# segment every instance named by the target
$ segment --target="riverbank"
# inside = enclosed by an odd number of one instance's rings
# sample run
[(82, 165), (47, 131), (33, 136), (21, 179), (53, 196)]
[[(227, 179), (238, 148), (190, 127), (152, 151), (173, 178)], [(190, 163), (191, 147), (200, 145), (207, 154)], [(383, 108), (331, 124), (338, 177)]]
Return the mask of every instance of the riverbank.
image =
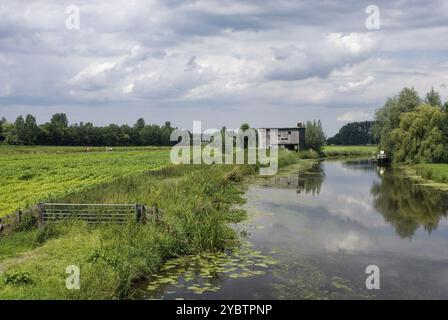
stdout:
[(324, 146), (321, 151), (307, 150), (303, 150), (298, 153), (299, 158), (304, 159), (325, 159), (329, 158), (336, 159), (340, 158), (357, 157), (373, 157), (371, 156), (377, 152), (377, 146), (363, 146), (365, 145), (357, 146), (333, 146)]
[(422, 163), (424, 164), (410, 165), (397, 165), (397, 169), (398, 168), (409, 178), (418, 184), (434, 188), (445, 191), (448, 191), (448, 164), (438, 164)]
[(323, 151), (326, 157), (341, 157), (364, 156), (369, 156), (369, 157), (377, 152), (377, 145), (372, 145), (364, 146), (366, 145), (354, 146), (336, 146), (332, 145), (330, 146), (324, 146)]
[[(12, 235), (2, 236), (0, 244), (0, 299), (114, 299), (133, 298), (134, 284), (158, 273), (163, 263), (170, 259), (205, 252), (220, 252), (238, 243), (238, 235), (228, 224), (243, 221), (246, 212), (233, 206), (243, 202), (244, 180), (257, 172), (255, 165), (226, 166), (186, 165), (170, 167), (131, 176), (122, 177), (112, 182), (60, 199), (65, 202), (82, 203), (144, 203), (150, 206), (156, 205), (164, 211), (159, 222), (152, 221), (144, 225), (131, 222), (123, 226), (106, 226), (95, 227), (76, 222), (48, 226), (40, 230), (31, 225), (25, 225)], [(80, 290), (67, 290), (66, 285), (66, 268), (73, 265), (80, 267)], [(285, 166), (299, 162), (306, 163), (306, 159), (300, 161), (295, 153), (281, 151), (278, 165)]]

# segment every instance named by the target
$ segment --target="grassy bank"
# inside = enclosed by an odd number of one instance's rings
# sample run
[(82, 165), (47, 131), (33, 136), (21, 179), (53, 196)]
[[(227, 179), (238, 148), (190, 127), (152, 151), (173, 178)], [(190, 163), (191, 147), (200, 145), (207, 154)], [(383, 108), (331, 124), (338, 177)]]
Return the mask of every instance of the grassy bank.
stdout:
[(425, 163), (414, 165), (397, 165), (398, 168), (409, 178), (420, 184), (442, 190), (448, 190), (448, 164), (442, 163), (443, 164)]
[[(132, 298), (135, 283), (158, 273), (164, 261), (185, 255), (221, 251), (238, 243), (238, 234), (228, 225), (245, 219), (245, 212), (234, 208), (234, 204), (242, 203), (243, 183), (244, 178), (257, 172), (255, 166), (213, 165), (186, 165), (170, 167), (138, 174), (123, 176), (112, 181), (98, 185), (88, 190), (62, 197), (59, 201), (99, 203), (144, 203), (150, 206), (155, 205), (163, 210), (159, 223), (152, 220), (143, 225), (130, 221), (126, 226), (90, 226), (77, 222), (48, 226), (40, 230), (24, 225), (23, 231), (2, 237), (0, 241), (0, 299), (113, 299)], [(79, 266), (81, 273), (80, 290), (66, 290), (66, 268), (72, 265)], [(280, 152), (279, 166), (286, 166), (300, 161), (296, 153)]]
[(377, 146), (373, 145), (371, 146), (335, 146), (331, 145), (333, 146), (325, 146), (323, 150), (324, 155), (327, 157), (340, 157), (361, 156), (371, 156), (372, 154), (377, 152)]
[(448, 183), (448, 164), (443, 163), (445, 164), (419, 164), (415, 166), (416, 173), (420, 176), (425, 179), (430, 180), (441, 183)]

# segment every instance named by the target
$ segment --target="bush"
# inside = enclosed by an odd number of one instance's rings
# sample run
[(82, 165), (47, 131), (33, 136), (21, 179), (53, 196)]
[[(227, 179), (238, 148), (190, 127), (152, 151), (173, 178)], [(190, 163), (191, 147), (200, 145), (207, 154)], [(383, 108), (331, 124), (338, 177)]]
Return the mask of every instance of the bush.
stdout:
[(15, 272), (13, 273), (5, 273), (4, 277), (6, 286), (7, 284), (16, 286), (23, 285), (28, 285), (33, 283), (31, 276), (28, 272)]
[(299, 152), (299, 158), (304, 159), (317, 159), (323, 156), (318, 152), (311, 149), (308, 150), (304, 150)]
[(235, 167), (229, 172), (227, 172), (224, 176), (224, 184), (226, 184), (229, 182), (239, 182), (242, 180), (243, 176), (243, 175), (239, 167)]

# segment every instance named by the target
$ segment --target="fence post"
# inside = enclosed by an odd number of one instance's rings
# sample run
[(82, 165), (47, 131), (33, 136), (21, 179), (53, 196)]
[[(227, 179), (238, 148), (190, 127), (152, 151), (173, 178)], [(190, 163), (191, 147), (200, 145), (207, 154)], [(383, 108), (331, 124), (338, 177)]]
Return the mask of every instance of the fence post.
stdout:
[(37, 206), (38, 210), (38, 227), (41, 228), (44, 226), (44, 205), (43, 203), (39, 203)]
[(154, 205), (154, 209), (155, 219), (156, 224), (158, 224), (160, 221), (159, 213), (159, 209), (157, 205)]
[(136, 204), (135, 206), (136, 220), (137, 222), (141, 222), (140, 221), (142, 217), (142, 206), (140, 204)]
[(146, 213), (146, 207), (145, 205), (141, 205), (141, 211), (140, 222), (144, 224), (146, 224), (147, 220)]

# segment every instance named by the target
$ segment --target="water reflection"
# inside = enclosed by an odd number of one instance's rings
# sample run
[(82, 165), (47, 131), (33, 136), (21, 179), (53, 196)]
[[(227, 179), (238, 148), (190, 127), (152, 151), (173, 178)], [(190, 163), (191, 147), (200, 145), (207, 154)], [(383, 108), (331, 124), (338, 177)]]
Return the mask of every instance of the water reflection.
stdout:
[(430, 233), (437, 228), (439, 222), (442, 217), (446, 216), (448, 207), (447, 197), (442, 192), (429, 188), (420, 186), (397, 174), (390, 172), (381, 176), (381, 180), (373, 182), (371, 189), (371, 193), (373, 197), (373, 204), (376, 210), (381, 213), (385, 220), (392, 225), (399, 236), (405, 238), (411, 238), (421, 226)]
[(320, 194), (321, 188), (325, 178), (325, 173), (321, 162), (316, 162), (309, 170), (303, 171), (298, 172), (293, 174), (289, 174), (285, 176), (281, 176), (273, 177), (270, 182), (275, 185), (290, 188), (295, 188), (297, 193), (299, 194), (303, 192), (307, 194), (318, 195)]
[[(342, 168), (347, 169), (347, 175), (354, 170), (368, 172), (376, 171), (376, 174), (379, 179), (373, 179), (370, 191), (372, 198), (372, 205), (374, 209), (380, 213), (388, 224), (392, 225), (397, 235), (403, 238), (411, 238), (420, 227), (427, 231), (429, 234), (437, 228), (441, 218), (447, 216), (448, 210), (448, 196), (443, 192), (430, 188), (421, 186), (414, 183), (409, 179), (397, 172), (386, 166), (378, 166), (369, 160), (364, 159), (362, 160), (351, 160), (342, 163)], [(302, 172), (286, 177), (277, 178), (276, 184), (293, 186), (297, 188), (297, 193), (303, 193), (315, 195), (320, 195), (322, 185), (325, 179), (325, 172), (323, 167), (323, 163), (317, 163), (310, 171)], [(371, 205), (364, 205), (365, 208)], [(353, 200), (350, 202), (357, 202)]]
[(343, 168), (349, 169), (350, 170), (354, 170), (371, 171), (375, 170), (375, 166), (370, 159), (357, 159), (355, 160), (348, 160), (341, 163)]

